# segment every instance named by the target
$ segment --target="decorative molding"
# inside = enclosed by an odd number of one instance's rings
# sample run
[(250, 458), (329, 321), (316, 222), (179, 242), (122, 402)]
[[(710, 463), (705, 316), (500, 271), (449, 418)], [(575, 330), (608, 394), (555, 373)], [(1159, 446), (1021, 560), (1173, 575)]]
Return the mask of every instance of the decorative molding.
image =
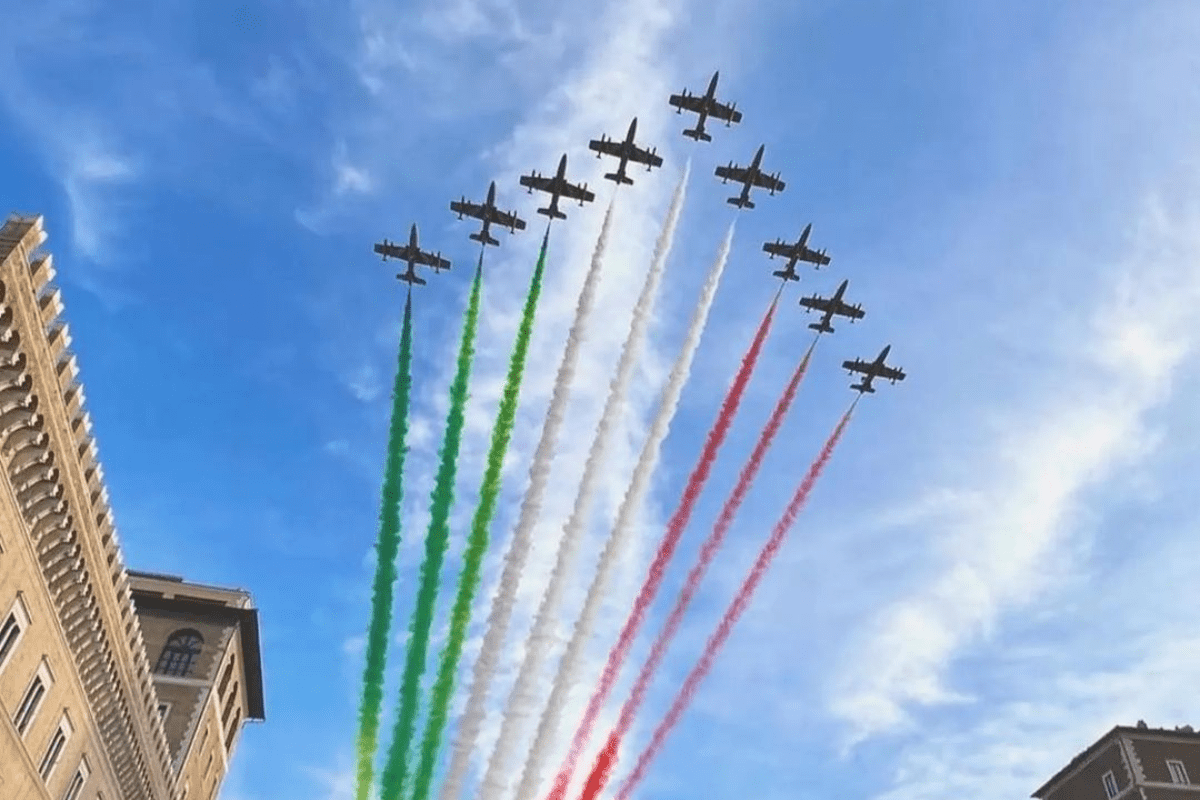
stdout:
[(141, 633), (134, 610), (88, 415), (75, 355), (68, 351), (71, 340), (59, 289), (48, 284), (55, 274), (51, 255), (35, 253), (46, 239), (41, 217), (10, 217), (0, 229), (0, 467), (7, 472), (48, 587), (125, 800), (179, 799)]
[(1131, 783), (1139, 786), (1145, 784), (1145, 776), (1141, 761), (1136, 752), (1136, 748), (1133, 744), (1129, 736), (1122, 734), (1118, 738), (1127, 772)]

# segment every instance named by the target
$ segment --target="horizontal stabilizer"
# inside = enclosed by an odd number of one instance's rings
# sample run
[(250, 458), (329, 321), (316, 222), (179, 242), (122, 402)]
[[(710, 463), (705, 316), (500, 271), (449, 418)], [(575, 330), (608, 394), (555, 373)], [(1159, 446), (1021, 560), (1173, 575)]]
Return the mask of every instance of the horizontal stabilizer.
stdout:
[(635, 182), (626, 176), (615, 173), (609, 173), (604, 175), (605, 179), (611, 180), (620, 184), (626, 184), (631, 185)]
[(727, 202), (740, 208), (748, 208), (752, 209), (755, 208), (755, 204), (751, 200), (747, 199), (744, 200), (739, 196), (727, 198)]
[(816, 323), (810, 323), (807, 327), (810, 329), (820, 332), (825, 332), (830, 333), (834, 332), (834, 328), (821, 322)]
[(683, 135), (698, 141), (703, 141), (708, 142), (712, 140), (711, 135), (703, 131), (692, 129), (684, 129)]
[(786, 280), (792, 280), (799, 281), (799, 276), (793, 272), (786, 270), (778, 270), (773, 273), (774, 276)]
[(849, 388), (857, 390), (860, 392), (875, 393), (876, 390), (874, 388), (863, 383), (857, 383), (859, 384), (854, 384)]
[(566, 215), (557, 209), (545, 208), (537, 208), (537, 213), (553, 218), (566, 219)]
[(499, 246), (499, 241), (485, 232), (480, 231), (469, 235), (469, 239), (480, 242), (485, 245), (490, 245)]

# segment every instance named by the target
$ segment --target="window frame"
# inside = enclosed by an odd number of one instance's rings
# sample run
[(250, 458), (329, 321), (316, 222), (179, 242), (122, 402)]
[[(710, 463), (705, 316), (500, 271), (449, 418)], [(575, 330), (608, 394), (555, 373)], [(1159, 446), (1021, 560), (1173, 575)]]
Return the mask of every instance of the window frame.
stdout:
[(166, 701), (159, 701), (158, 706), (158, 710), (161, 723), (165, 725), (173, 709), (173, 703)]
[[(54, 685), (54, 677), (44, 657), (31, 677), (12, 718), (12, 722), (18, 733), (23, 738), (29, 731), (37, 717)], [(31, 700), (31, 696), (40, 681), (42, 690), (41, 694)], [(32, 707), (26, 707), (32, 701)]]
[[(62, 760), (62, 755), (74, 731), (67, 714), (65, 710), (47, 745), (45, 752), (39, 765), (38, 771), (44, 783), (48, 784), (56, 769)], [(62, 740), (61, 745), (55, 748), (56, 743), (61, 734)]]
[[(17, 634), (11, 641), (6, 652), (0, 655), (0, 674), (2, 674), (16, 652), (25, 634), (31, 626), (31, 621), (28, 609), (22, 597), (22, 593), (18, 591), (3, 618), (0, 622), (0, 631), (6, 626), (11, 618), (15, 621), (17, 628)], [(4, 645), (1, 641), (0, 646)]]
[[(170, 677), (187, 678), (199, 657), (203, 653), (205, 641), (200, 631), (192, 628), (181, 628), (172, 632), (167, 638), (162, 648), (154, 669), (154, 674)], [(195, 644), (195, 651), (189, 648)]]
[(63, 800), (78, 800), (83, 790), (86, 786), (91, 776), (89, 767), (85, 756), (81, 756), (79, 764), (70, 784), (69, 784), (63, 795)]
[(1120, 789), (1112, 769), (1102, 774), (1102, 782), (1108, 800), (1112, 800), (1120, 794)]
[[(1176, 759), (1166, 759), (1166, 763), (1169, 771), (1172, 783), (1176, 785), (1191, 785), (1189, 777), (1186, 768), (1182, 760)], [(1182, 780), (1176, 779), (1181, 776)], [(1176, 771), (1177, 767), (1178, 773)]]

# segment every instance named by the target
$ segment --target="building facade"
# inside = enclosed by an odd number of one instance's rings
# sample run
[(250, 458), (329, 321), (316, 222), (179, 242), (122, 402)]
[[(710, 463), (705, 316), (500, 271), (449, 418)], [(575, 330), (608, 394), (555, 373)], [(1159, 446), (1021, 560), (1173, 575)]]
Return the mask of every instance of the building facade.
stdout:
[(1135, 726), (1116, 726), (1077, 756), (1031, 796), (1040, 800), (1200, 800), (1200, 734), (1189, 725), (1171, 729), (1150, 728), (1141, 720)]
[(0, 794), (0, 800), (214, 800), (245, 722), (265, 718), (257, 617), (248, 593), (183, 582), (181, 578), (128, 571), (123, 563), (68, 331), (50, 254), (40, 250), (46, 238), (41, 217), (10, 216), (0, 229), (0, 510)]

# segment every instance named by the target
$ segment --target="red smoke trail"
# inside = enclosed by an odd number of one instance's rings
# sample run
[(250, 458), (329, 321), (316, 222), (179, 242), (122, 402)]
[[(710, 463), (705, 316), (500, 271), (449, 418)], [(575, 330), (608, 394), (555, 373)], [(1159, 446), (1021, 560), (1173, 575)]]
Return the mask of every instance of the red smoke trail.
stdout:
[(660, 665), (671, 642), (677, 633), (689, 605), (731, 526), (794, 399), (816, 343), (815, 338), (798, 365), (762, 431), (750, 456), (740, 472), (738, 481), (727, 499), (709, 536), (703, 544), (697, 561), (690, 572), (663, 629), (658, 636), (628, 698), (623, 706), (617, 723), (604, 749), (599, 753), (582, 795), (582, 800), (594, 800), (605, 785), (620, 742), (628, 732), (644, 699), (652, 677)]
[[(709, 641), (699, 661), (685, 680), (670, 709), (655, 731), (649, 744), (640, 755), (633, 771), (626, 779), (617, 793), (616, 800), (626, 800), (632, 790), (641, 780), (649, 764), (657, 754), (669, 734), (692, 699), (700, 683), (707, 675), (716, 656), (747, 606), (764, 574), (781, 548), (785, 537), (806, 502), (817, 479), (829, 460), (854, 410), (854, 404), (843, 416), (807, 473), (747, 577)], [(609, 742), (615, 758), (616, 742), (614, 738)]]
[(777, 293), (762, 320), (753, 340), (725, 397), (716, 421), (707, 436), (703, 450), (686, 484), (680, 504), (668, 522), (665, 533), (626, 623), (610, 653), (600, 680), (574, 736), (565, 761), (555, 780), (548, 800), (563, 800), (582, 749), (591, 732), (600, 708), (611, 690), (620, 667), (626, 657), (647, 610), (664, 577), (665, 569), (689, 520), (695, 504), (708, 477), (720, 447), (726, 437), (771, 326), (779, 297)]

